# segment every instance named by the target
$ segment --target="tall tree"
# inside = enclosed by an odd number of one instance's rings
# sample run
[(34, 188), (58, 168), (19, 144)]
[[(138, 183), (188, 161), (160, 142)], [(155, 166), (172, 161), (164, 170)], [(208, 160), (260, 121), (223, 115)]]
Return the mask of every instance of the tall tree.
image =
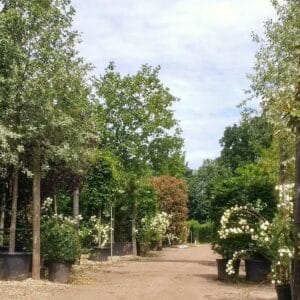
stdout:
[(179, 240), (184, 241), (185, 235), (185, 222), (187, 219), (188, 214), (187, 201), (188, 195), (186, 182), (184, 180), (169, 176), (161, 176), (150, 179), (157, 194), (159, 206), (162, 211), (167, 213), (171, 215), (170, 225), (168, 229), (169, 233), (175, 235)]
[(298, 0), (291, 0), (279, 1), (273, 0), (272, 2), (277, 14), (277, 21), (270, 20), (265, 23), (265, 35), (262, 39), (255, 35), (254, 38), (261, 46), (256, 55), (255, 74), (251, 76), (252, 82), (252, 90), (255, 96), (261, 97), (261, 103), (269, 119), (276, 123), (278, 129), (290, 126), (295, 129), (296, 139), (295, 143), (296, 147), (296, 160), (295, 191), (296, 193), (294, 211), (295, 233), (295, 255), (292, 280), (293, 292), (293, 299), (300, 300), (300, 257), (299, 253), (300, 235), (300, 5)]
[(189, 198), (188, 196), (189, 219), (193, 219), (200, 222), (204, 222), (210, 219), (211, 205), (214, 195), (214, 186), (216, 182), (231, 175), (231, 173), (229, 169), (225, 167), (220, 163), (220, 159), (213, 160), (205, 160), (201, 166), (194, 173), (189, 176), (187, 182), (188, 182)]
[(158, 77), (160, 67), (155, 68), (145, 65), (134, 75), (127, 75), (122, 77), (120, 73), (116, 72), (114, 64), (112, 62), (106, 70), (106, 73), (94, 82), (97, 90), (97, 97), (103, 106), (103, 114), (105, 119), (106, 129), (103, 143), (106, 148), (110, 150), (119, 161), (123, 169), (127, 175), (126, 192), (127, 198), (131, 207), (132, 239), (134, 254), (136, 254), (136, 230), (137, 202), (135, 190), (138, 188), (140, 180), (151, 173), (151, 155), (154, 151), (155, 145), (160, 146), (163, 144), (158, 140), (165, 139), (171, 140), (171, 136), (175, 137), (172, 143), (165, 146), (171, 152), (174, 148), (178, 150), (179, 130), (177, 122), (174, 118), (171, 106), (177, 100), (161, 82)]
[(250, 117), (248, 116), (243, 118), (239, 125), (234, 124), (233, 126), (226, 127), (224, 134), (220, 142), (222, 147), (221, 156), (221, 161), (233, 171), (247, 164), (257, 162), (260, 156), (261, 150), (270, 146), (272, 141), (272, 129), (266, 118), (263, 116), (258, 116)]
[(3, 7), (0, 16), (1, 64), (1, 87), (0, 96), (1, 118), (12, 132), (21, 136), (22, 143), (31, 162), (28, 168), (32, 173), (33, 186), (32, 190), (33, 200), (33, 261), (32, 276), (35, 280), (40, 277), (40, 184), (44, 167), (47, 162), (55, 157), (59, 157), (67, 161), (78, 154), (72, 152), (72, 145), (84, 144), (89, 135), (84, 124), (89, 118), (89, 108), (90, 104), (87, 99), (88, 90), (85, 83), (85, 76), (89, 68), (77, 54), (75, 47), (78, 40), (78, 33), (72, 30), (72, 21), (75, 11), (70, 5), (70, 0), (48, 0), (44, 1), (34, 0), (0, 0)]

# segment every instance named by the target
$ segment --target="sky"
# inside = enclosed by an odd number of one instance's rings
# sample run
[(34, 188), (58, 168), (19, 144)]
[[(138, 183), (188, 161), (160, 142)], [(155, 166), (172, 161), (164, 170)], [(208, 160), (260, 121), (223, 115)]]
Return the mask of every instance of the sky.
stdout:
[(160, 79), (180, 101), (173, 106), (174, 114), (180, 125), (185, 143), (184, 149), (189, 168), (197, 169), (204, 159), (217, 157), (220, 153), (219, 141), (223, 134), (225, 127), (240, 121), (240, 111), (236, 106), (247, 97), (244, 92), (250, 84), (246, 77), (246, 73), (251, 73), (258, 45), (252, 42), (251, 32), (262, 34), (264, 21), (275, 16), (270, 0), (81, 0), (73, 0), (72, 4), (77, 11), (73, 25), (82, 35), (82, 42), (79, 46), (79, 53), (95, 66), (94, 74), (101, 75), (110, 61), (115, 61), (117, 70), (123, 74), (133, 74), (145, 63), (155, 66), (161, 65)]

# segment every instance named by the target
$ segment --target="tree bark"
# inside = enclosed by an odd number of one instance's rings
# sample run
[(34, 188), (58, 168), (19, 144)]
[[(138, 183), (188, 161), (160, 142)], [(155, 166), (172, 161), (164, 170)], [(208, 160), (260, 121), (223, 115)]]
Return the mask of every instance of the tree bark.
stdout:
[(300, 245), (300, 188), (300, 124), (297, 124), (296, 129), (296, 144), (295, 177), (295, 197), (294, 214), (295, 236), (294, 234), (295, 240), (295, 255), (293, 263), (292, 272), (292, 300), (300, 300), (300, 261), (298, 245)]
[(41, 158), (40, 147), (35, 147), (33, 155), (33, 187), (32, 191), (33, 203), (33, 245), (32, 250), (33, 254), (32, 263), (32, 278), (37, 280), (40, 279), (40, 203), (41, 199), (40, 195), (41, 177)]
[[(101, 234), (100, 230), (99, 229), (97, 233), (98, 235), (98, 248), (100, 248), (102, 243)], [(101, 219), (102, 213), (100, 208), (98, 211), (98, 218), (100, 226), (101, 226), (102, 222), (102, 217)]]
[(19, 168), (16, 166), (15, 166), (13, 171), (12, 178), (12, 185), (13, 183), (12, 192), (12, 198), (11, 217), (10, 229), (9, 242), (9, 253), (13, 253), (15, 251), (16, 233), (17, 210), (18, 192), (19, 171)]
[[(74, 219), (78, 217), (79, 213), (79, 196), (80, 194), (79, 187), (76, 187), (73, 192), (73, 217)], [(76, 227), (78, 230), (79, 228), (79, 219)]]
[(5, 187), (3, 187), (3, 190), (1, 196), (1, 205), (0, 222), (0, 246), (3, 246), (4, 238), (4, 227), (5, 217), (6, 199), (6, 194)]
[(76, 218), (79, 214), (79, 187), (76, 187), (73, 192), (73, 218)]
[(132, 207), (132, 247), (133, 255), (137, 256), (137, 242), (136, 225), (136, 216), (137, 210), (136, 203), (135, 199), (134, 199)]
[(58, 214), (57, 201), (57, 197), (56, 192), (53, 197), (53, 202), (54, 210), (54, 214), (58, 215), (56, 214)]

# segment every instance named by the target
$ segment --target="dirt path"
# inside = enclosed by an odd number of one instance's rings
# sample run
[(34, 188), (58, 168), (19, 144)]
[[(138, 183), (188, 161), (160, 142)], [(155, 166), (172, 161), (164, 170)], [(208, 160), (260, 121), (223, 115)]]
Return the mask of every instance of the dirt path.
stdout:
[[(50, 286), (47, 295), (40, 296), (28, 293), (19, 299), (24, 299), (91, 300), (104, 299), (115, 300), (148, 300), (152, 299), (161, 300), (184, 300), (188, 299), (195, 300), (200, 299), (237, 300), (247, 299), (256, 300), (273, 300), (277, 299), (274, 292), (274, 288), (270, 285), (263, 285), (240, 283), (236, 284), (224, 283), (217, 281), (216, 274), (215, 256), (211, 251), (209, 245), (201, 245), (197, 247), (191, 247), (186, 249), (170, 248), (164, 249), (159, 255), (155, 254), (149, 258), (144, 258), (137, 261), (124, 261), (105, 266), (99, 265), (88, 268), (80, 267), (75, 274), (75, 280), (78, 285), (69, 285), (68, 287), (59, 289)], [(8, 297), (7, 299), (16, 299)]]

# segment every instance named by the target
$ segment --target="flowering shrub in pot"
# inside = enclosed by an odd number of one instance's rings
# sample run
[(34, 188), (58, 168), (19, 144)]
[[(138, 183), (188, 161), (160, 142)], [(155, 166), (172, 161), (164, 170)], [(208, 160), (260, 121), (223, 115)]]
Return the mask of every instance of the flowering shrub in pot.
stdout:
[(294, 184), (284, 184), (275, 186), (279, 193), (278, 212), (272, 223), (273, 243), (272, 248), (274, 249), (274, 253), (272, 267), (272, 285), (274, 283), (277, 294), (279, 300), (287, 300), (291, 299), (291, 289), (290, 285), (291, 273), (291, 266), (294, 255), (293, 242), (291, 236), (293, 220), (293, 204)]
[(138, 238), (140, 246), (147, 251), (147, 248), (148, 250), (150, 243), (155, 244), (159, 247), (158, 248), (159, 251), (161, 246), (162, 248), (162, 241), (166, 234), (169, 225), (170, 215), (164, 212), (160, 213), (158, 213), (153, 217), (146, 217), (141, 220), (141, 225), (139, 229), (138, 230)]
[[(270, 249), (271, 236), (270, 225), (269, 221), (264, 218), (260, 213), (263, 208), (259, 200), (256, 205), (249, 204), (242, 206), (235, 206), (230, 208), (225, 211), (221, 219), (221, 226), (218, 232), (221, 240), (226, 240), (234, 238), (237, 240), (242, 240), (247, 241), (243, 249), (238, 249), (233, 253), (232, 257), (227, 264), (227, 273), (231, 275), (235, 273), (235, 261), (242, 258), (246, 259), (245, 263), (246, 267), (246, 279), (254, 281), (262, 281), (266, 279), (266, 277), (270, 270), (270, 261), (272, 257), (272, 249)], [(258, 268), (252, 273), (252, 268), (257, 266)]]
[(62, 215), (56, 215), (56, 214), (51, 217), (47, 216), (42, 219), (42, 224), (41, 229), (42, 233), (41, 238), (41, 243), (43, 259), (47, 262), (49, 269), (49, 279), (53, 281), (65, 283), (68, 282), (72, 264), (80, 257), (80, 243), (78, 233), (75, 227), (78, 223), (78, 221), (70, 217), (65, 217)]
[(231, 238), (225, 239), (215, 239), (213, 243), (212, 244), (212, 249), (222, 257), (217, 259), (216, 260), (217, 264), (218, 278), (220, 280), (235, 280), (238, 276), (239, 272), (240, 260), (238, 259), (234, 261), (234, 268), (235, 272), (229, 275), (226, 271), (226, 267), (229, 260), (232, 259), (234, 253), (237, 249), (241, 249), (244, 248), (244, 243), (248, 242), (245, 240), (239, 240), (234, 237)]
[(108, 258), (111, 254), (110, 248), (107, 244), (109, 240), (110, 225), (102, 223), (101, 218), (97, 218), (96, 216), (91, 216), (89, 221), (88, 223), (84, 228), (79, 231), (79, 234), (83, 239), (85, 234), (92, 238), (92, 243), (90, 243), (94, 246), (90, 253), (89, 259), (94, 260), (100, 261), (104, 261), (108, 259)]

